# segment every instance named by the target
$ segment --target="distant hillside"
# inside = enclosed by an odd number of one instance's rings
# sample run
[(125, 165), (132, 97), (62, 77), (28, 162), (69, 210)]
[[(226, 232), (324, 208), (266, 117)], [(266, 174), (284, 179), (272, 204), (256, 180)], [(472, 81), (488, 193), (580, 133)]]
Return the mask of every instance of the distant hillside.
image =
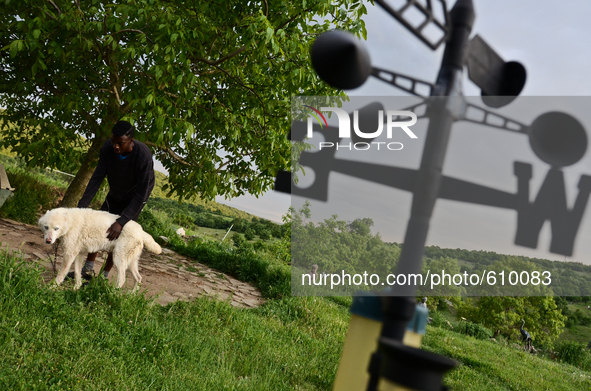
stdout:
[[(424, 255), (426, 259), (434, 259), (449, 258), (457, 260), (462, 273), (465, 271), (472, 273), (484, 270), (491, 270), (492, 266), (506, 262), (511, 262), (515, 265), (522, 263), (532, 263), (542, 270), (546, 270), (551, 272), (554, 295), (574, 297), (585, 296), (589, 293), (589, 281), (591, 281), (591, 266), (576, 262), (553, 261), (544, 259), (526, 257), (500, 254), (490, 251), (478, 251), (470, 250), (441, 248), (437, 246), (426, 246)], [(388, 243), (393, 246), (401, 247), (403, 245), (396, 243)], [(527, 270), (526, 267), (521, 270)]]
[[(181, 202), (199, 206), (204, 206), (208, 211), (225, 216), (250, 220), (255, 216), (241, 210), (212, 201), (207, 201), (197, 198), (189, 200), (184, 200)], [(167, 197), (167, 192), (162, 190), (162, 188), (168, 181), (168, 177), (164, 174), (156, 170), (156, 184), (152, 193), (152, 197), (167, 198), (178, 201), (178, 197), (175, 196), (171, 197)]]

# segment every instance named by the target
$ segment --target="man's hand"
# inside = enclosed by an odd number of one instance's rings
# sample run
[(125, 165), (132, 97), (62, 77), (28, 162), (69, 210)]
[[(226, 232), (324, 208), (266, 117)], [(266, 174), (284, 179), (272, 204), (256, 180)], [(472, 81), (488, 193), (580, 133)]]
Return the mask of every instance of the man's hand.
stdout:
[(106, 237), (110, 240), (114, 240), (118, 238), (121, 232), (122, 228), (123, 228), (121, 224), (116, 221), (115, 221), (106, 232), (107, 232), (108, 236)]

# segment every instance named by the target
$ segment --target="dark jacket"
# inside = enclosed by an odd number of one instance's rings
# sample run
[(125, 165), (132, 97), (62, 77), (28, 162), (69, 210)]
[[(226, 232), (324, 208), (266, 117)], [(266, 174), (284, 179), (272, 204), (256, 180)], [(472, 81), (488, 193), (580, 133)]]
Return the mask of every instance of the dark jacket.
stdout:
[(121, 213), (121, 217), (117, 220), (122, 226), (138, 215), (153, 189), (155, 184), (155, 177), (151, 150), (144, 144), (134, 139), (134, 148), (123, 160), (114, 152), (110, 138), (101, 146), (99, 161), (82, 198), (78, 204), (78, 208), (86, 208), (91, 202), (106, 176), (110, 188), (108, 196), (118, 202), (125, 203), (129, 202), (129, 206)]

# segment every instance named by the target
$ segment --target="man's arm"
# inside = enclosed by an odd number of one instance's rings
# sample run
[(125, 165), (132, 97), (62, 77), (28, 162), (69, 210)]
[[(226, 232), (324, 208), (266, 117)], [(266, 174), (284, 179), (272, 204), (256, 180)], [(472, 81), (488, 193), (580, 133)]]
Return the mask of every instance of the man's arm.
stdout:
[(101, 149), (99, 159), (97, 166), (87, 186), (84, 194), (78, 204), (77, 208), (87, 208), (90, 204), (101, 185), (106, 176), (106, 165), (104, 155), (102, 147)]

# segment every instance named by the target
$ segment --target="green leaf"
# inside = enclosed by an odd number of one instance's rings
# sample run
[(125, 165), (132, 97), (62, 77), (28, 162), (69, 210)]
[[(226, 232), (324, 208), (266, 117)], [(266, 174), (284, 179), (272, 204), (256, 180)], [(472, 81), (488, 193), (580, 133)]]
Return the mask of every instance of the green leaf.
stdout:
[(10, 49), (11, 57), (15, 57), (16, 56), (18, 52), (22, 50), (24, 45), (22, 40), (14, 40), (10, 45)]
[(264, 41), (268, 42), (272, 37), (274, 33), (274, 31), (271, 27), (267, 27), (266, 32), (266, 40)]

